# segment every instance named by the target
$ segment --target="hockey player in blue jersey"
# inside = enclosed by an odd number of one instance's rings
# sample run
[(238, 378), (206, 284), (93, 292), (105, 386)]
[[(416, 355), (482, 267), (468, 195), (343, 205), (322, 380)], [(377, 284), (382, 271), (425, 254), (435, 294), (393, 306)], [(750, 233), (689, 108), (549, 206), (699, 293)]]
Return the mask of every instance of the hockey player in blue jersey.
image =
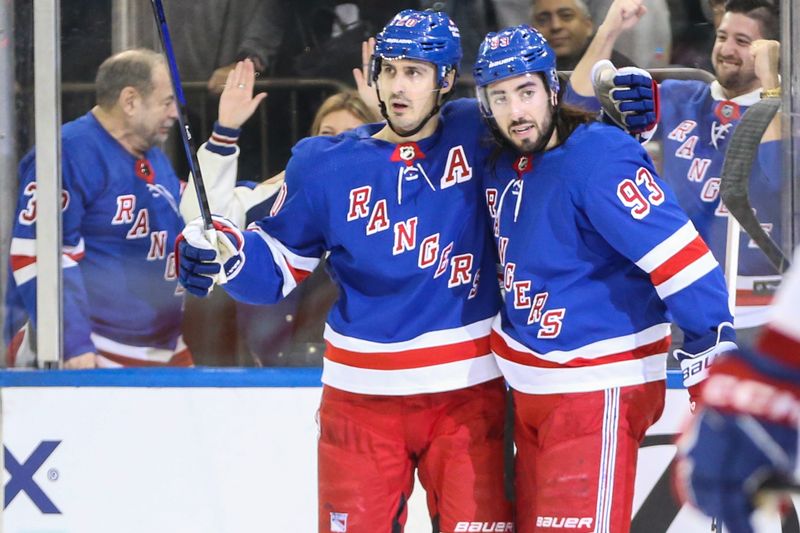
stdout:
[[(719, 196), (721, 169), (732, 133), (747, 108), (762, 97), (779, 94), (779, 20), (776, 3), (769, 0), (731, 0), (725, 3), (725, 12), (718, 27), (711, 57), (717, 79), (710, 84), (696, 80), (665, 80), (660, 85), (661, 118), (654, 140), (662, 141), (663, 163), (662, 177), (673, 188), (679, 201), (718, 260), (724, 264), (726, 256), (727, 211)], [(756, 327), (764, 324), (775, 287), (781, 282), (778, 273), (752, 241), (743, 234), (739, 246), (735, 323), (737, 330)], [(750, 177), (750, 200), (763, 226), (778, 243), (781, 239), (781, 159), (780, 124), (777, 116), (761, 140), (757, 159)], [(635, 7), (642, 0), (616, 0), (587, 53), (590, 59), (571, 77), (570, 86), (581, 96), (592, 96), (591, 76), (586, 66), (608, 57), (618, 36), (639, 19)], [(754, 331), (746, 331), (748, 338)]]
[(800, 251), (796, 251), (792, 268), (786, 275), (778, 290), (768, 323), (760, 334), (756, 349), (732, 354), (714, 366), (703, 390), (702, 409), (691, 419), (691, 427), (685, 431), (679, 443), (679, 460), (675, 471), (677, 484), (683, 497), (710, 515), (721, 519), (726, 533), (754, 533), (750, 519), (762, 489), (772, 483), (772, 490), (779, 489), (782, 485), (798, 483), (798, 425), (800, 421), (800, 268)]
[(716, 355), (736, 347), (722, 271), (668, 186), (660, 180), (645, 149), (622, 131), (560, 104), (554, 52), (536, 30), (524, 25), (489, 34), (480, 49), (474, 70), (481, 110), (499, 143), (483, 175), (483, 187), (502, 270), (504, 306), (492, 329), (491, 348), (514, 395), (516, 460), (515, 532), (542, 532), (561, 528), (620, 533), (629, 532), (638, 447), (647, 429), (661, 416), (665, 395), (666, 359), (669, 346), (671, 317), (683, 328), (687, 339), (681, 355), (685, 383), (694, 393)]
[[(174, 241), (184, 225), (178, 211), (181, 187), (164, 153), (159, 148), (178, 116), (164, 56), (148, 50), (131, 50), (110, 57), (99, 68), (96, 80), (97, 104), (87, 115), (65, 125), (62, 132), (63, 214), (64, 367), (126, 366), (191, 365), (193, 360), (181, 337), (183, 292), (174, 269)], [(12, 359), (21, 364), (31, 364), (35, 356), (32, 346), (36, 316), (36, 193), (35, 152), (30, 152), (20, 163), (19, 196), (10, 250), (11, 269), (6, 304), (8, 311), (4, 331)]]
[(476, 207), (481, 199), (476, 173), (483, 164), (478, 110), (473, 102), (456, 101), (443, 105), (454, 84), (461, 53), (458, 29), (445, 14), (406, 10), (397, 15), (379, 35), (372, 61), (372, 78), (388, 121), (334, 137), (312, 137), (295, 146), (272, 215), (242, 231), (218, 218), (218, 235), (215, 245), (206, 242), (201, 224), (189, 223), (180, 247), (180, 278), (189, 291), (204, 295), (214, 280), (239, 301), (271, 304), (289, 292), (312, 271), (327, 252), (328, 269), (341, 291), (326, 324), (322, 398), (319, 414), (319, 531), (375, 532), (402, 531), (415, 470), (426, 490), (434, 530), (449, 533), (486, 525), (496, 531), (512, 531), (511, 509), (503, 491), (503, 439), (505, 386), (489, 349), (490, 324), (499, 305), (494, 261), (484, 216)]

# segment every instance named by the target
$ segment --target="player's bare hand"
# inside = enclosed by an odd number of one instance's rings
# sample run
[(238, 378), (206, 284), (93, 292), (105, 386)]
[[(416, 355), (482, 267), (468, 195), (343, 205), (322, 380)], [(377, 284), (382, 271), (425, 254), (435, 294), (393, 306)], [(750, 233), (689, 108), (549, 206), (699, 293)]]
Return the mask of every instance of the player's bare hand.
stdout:
[(779, 73), (780, 45), (779, 41), (773, 40), (760, 39), (752, 42), (750, 48), (750, 52), (754, 62), (754, 67), (755, 73), (761, 83), (761, 86), (766, 89), (771, 89), (780, 86)]
[(375, 39), (370, 37), (367, 41), (362, 42), (362, 68), (354, 68), (352, 72), (359, 96), (375, 114), (376, 116), (380, 116), (380, 109), (375, 87), (370, 85), (369, 74), (369, 66), (375, 46)]
[(83, 369), (96, 368), (96, 354), (92, 352), (88, 352), (83, 354), (73, 357), (65, 361), (63, 365), (63, 369)]
[(238, 62), (234, 68), (228, 72), (225, 82), (225, 86), (220, 97), (218, 116), (219, 123), (222, 127), (237, 129), (254, 113), (261, 102), (266, 97), (268, 93), (253, 94), (255, 79), (255, 68), (253, 63), (249, 58)]
[(615, 0), (611, 5), (605, 18), (602, 25), (605, 31), (617, 35), (635, 26), (648, 10), (644, 5), (644, 0)]

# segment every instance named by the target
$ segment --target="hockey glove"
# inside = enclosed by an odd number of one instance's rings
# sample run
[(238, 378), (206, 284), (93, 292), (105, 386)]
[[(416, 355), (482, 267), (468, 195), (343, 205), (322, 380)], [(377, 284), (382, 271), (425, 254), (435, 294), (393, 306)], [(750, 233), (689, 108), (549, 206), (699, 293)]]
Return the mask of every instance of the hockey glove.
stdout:
[(245, 262), (245, 255), (243, 250), (244, 240), (242, 233), (234, 224), (225, 218), (214, 215), (212, 218), (214, 229), (209, 231), (205, 229), (201, 218), (195, 219), (186, 226), (176, 241), (177, 270), (180, 283), (192, 294), (202, 297), (207, 295), (215, 283), (223, 284), (232, 279), (239, 273)]
[(766, 482), (792, 479), (797, 459), (798, 434), (797, 425), (800, 412), (800, 378), (797, 371), (781, 372), (782, 379), (758, 369), (766, 359), (755, 354), (743, 352), (727, 355), (714, 366), (704, 387), (702, 408), (690, 421), (690, 426), (678, 442), (679, 452), (674, 481), (681, 496), (710, 516), (720, 517), (727, 533), (752, 533), (751, 516), (759, 492)]
[(690, 406), (693, 413), (699, 401), (702, 387), (701, 382), (707, 378), (709, 369), (719, 355), (738, 349), (735, 343), (735, 331), (730, 323), (726, 322), (719, 325), (717, 332), (709, 334), (698, 339), (687, 341), (681, 349), (676, 349), (673, 355), (679, 361), (682, 372), (684, 386), (688, 389), (690, 397)]
[(602, 119), (627, 131), (643, 144), (650, 140), (655, 132), (659, 118), (659, 101), (658, 86), (647, 71), (634, 67), (627, 67), (617, 70), (609, 60), (601, 60), (594, 65), (591, 76), (595, 94), (602, 106)]

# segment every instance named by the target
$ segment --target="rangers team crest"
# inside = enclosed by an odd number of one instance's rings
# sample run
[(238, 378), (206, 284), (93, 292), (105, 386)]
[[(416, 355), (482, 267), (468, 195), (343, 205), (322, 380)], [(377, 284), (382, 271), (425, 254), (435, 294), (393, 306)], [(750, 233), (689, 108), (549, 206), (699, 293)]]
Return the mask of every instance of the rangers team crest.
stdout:
[(348, 514), (344, 513), (330, 512), (330, 531), (337, 533), (346, 533), (347, 529), (347, 520)]

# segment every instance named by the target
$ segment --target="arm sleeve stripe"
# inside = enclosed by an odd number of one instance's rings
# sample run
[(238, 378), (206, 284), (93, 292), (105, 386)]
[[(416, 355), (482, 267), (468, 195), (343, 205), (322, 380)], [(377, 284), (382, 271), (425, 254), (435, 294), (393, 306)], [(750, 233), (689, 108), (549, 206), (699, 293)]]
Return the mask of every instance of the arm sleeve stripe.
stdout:
[[(31, 239), (13, 238), (10, 248), (10, 263), (15, 282), (19, 285), (23, 285), (37, 276), (35, 248), (36, 239)], [(79, 261), (83, 258), (85, 254), (84, 242), (82, 238), (76, 246), (64, 246), (62, 249), (62, 268), (68, 268), (77, 266)]]
[(668, 280), (656, 286), (656, 290), (659, 296), (662, 300), (684, 289), (719, 266), (718, 263), (709, 250), (706, 254), (686, 267)]
[(319, 263), (319, 258), (312, 258), (300, 256), (292, 252), (281, 243), (253, 224), (248, 231), (255, 231), (268, 246), (274, 262), (282, 272), (283, 280), (282, 294), (286, 296), (304, 279), (316, 268)]
[(645, 272), (650, 273), (675, 255), (675, 250), (681, 250), (697, 238), (698, 234), (693, 224), (689, 220), (685, 225), (655, 247), (635, 263)]
[(653, 284), (657, 286), (667, 281), (679, 273), (685, 268), (704, 256), (709, 251), (705, 243), (699, 235), (694, 240), (673, 256), (650, 272), (650, 276)]

